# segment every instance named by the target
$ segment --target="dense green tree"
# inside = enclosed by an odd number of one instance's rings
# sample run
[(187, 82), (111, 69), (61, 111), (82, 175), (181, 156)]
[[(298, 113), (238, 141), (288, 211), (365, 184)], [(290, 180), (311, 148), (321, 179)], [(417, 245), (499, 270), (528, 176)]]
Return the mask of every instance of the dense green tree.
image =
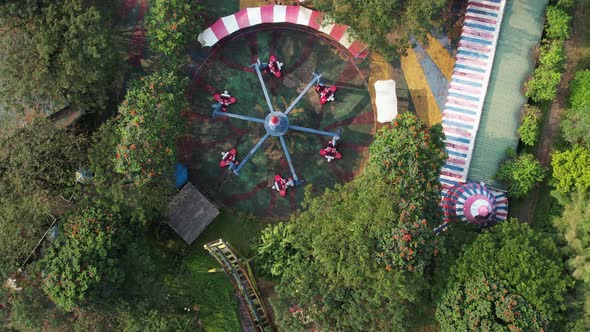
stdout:
[(590, 194), (580, 191), (572, 195), (572, 197), (556, 194), (555, 195), (564, 206), (563, 212), (561, 216), (553, 220), (554, 224), (566, 241), (572, 257), (569, 261), (569, 266), (571, 267), (573, 277), (580, 280), (589, 285), (590, 285), (590, 254), (589, 250), (590, 246)]
[(64, 236), (58, 241), (54, 243), (45, 256), (43, 262), (45, 275), (43, 289), (54, 302), (66, 311), (70, 311), (89, 300), (102, 298), (110, 296), (124, 277), (119, 265), (122, 244), (127, 238), (127, 230), (125, 225), (118, 216), (103, 208), (97, 207), (91, 208), (84, 208), (71, 216), (64, 225)]
[(561, 237), (565, 240), (568, 257), (568, 266), (574, 278), (578, 281), (574, 295), (570, 300), (569, 306), (574, 314), (573, 317), (568, 317), (570, 324), (567, 330), (576, 331), (586, 331), (590, 323), (590, 254), (589, 250), (590, 246), (590, 197), (588, 193), (579, 191), (567, 196), (554, 190), (552, 194), (564, 206), (562, 215), (553, 219), (553, 223), (557, 229)]
[(551, 164), (553, 169), (553, 182), (557, 189), (563, 193), (567, 193), (575, 190), (586, 191), (590, 188), (590, 152), (587, 148), (580, 146), (576, 146), (568, 150), (562, 151), (556, 151), (552, 156), (552, 160)]
[[(427, 284), (424, 273), (437, 249), (432, 228), (440, 222), (438, 203), (440, 188), (436, 174), (444, 162), (443, 145), (439, 127), (428, 128), (410, 114), (403, 114), (393, 124), (379, 132), (370, 150), (372, 155), (365, 172), (350, 183), (325, 191), (323, 195), (312, 197), (309, 190), (303, 204), (303, 211), (292, 218), (288, 226), (278, 226), (264, 232), (259, 252), (266, 263), (260, 266), (278, 280), (275, 310), (281, 310), (296, 305), (321, 328), (369, 331), (408, 327), (413, 323), (403, 320), (411, 313), (421, 310)], [(282, 311), (279, 323), (285, 329), (302, 324)], [(274, 256), (270, 248), (278, 252)]]
[(86, 149), (87, 141), (85, 137), (67, 129), (56, 128), (52, 123), (42, 118), (37, 118), (34, 123), (27, 127), (16, 131), (8, 138), (0, 142), (0, 166), (3, 170), (0, 174), (0, 178), (6, 185), (5, 189), (22, 196), (37, 191), (56, 196), (63, 195), (65, 191), (70, 190), (75, 184), (75, 171), (86, 164)]
[(518, 129), (518, 133), (521, 139), (521, 141), (527, 145), (531, 146), (535, 145), (538, 139), (540, 133), (541, 125), (541, 113), (538, 107), (532, 106), (528, 104), (524, 106), (524, 110), (521, 119), (521, 124)]
[(51, 223), (51, 218), (44, 213), (50, 212), (50, 206), (38, 194), (20, 197), (15, 195), (0, 196), (0, 276), (6, 277), (9, 274), (17, 270), (24, 262)]
[(138, 187), (131, 183), (126, 176), (116, 172), (113, 157), (116, 153), (117, 146), (121, 141), (118, 125), (119, 123), (115, 118), (106, 122), (94, 133), (88, 155), (91, 169), (94, 173), (93, 186), (89, 188), (93, 202), (125, 211), (129, 214), (131, 220), (146, 223), (162, 220), (167, 210), (167, 198), (173, 189), (172, 178), (158, 175), (148, 186)]
[(411, 36), (416, 37), (424, 42), (428, 33), (439, 26), (442, 7), (447, 3), (443, 0), (370, 0), (366, 1), (348, 0), (315, 0), (314, 4), (318, 10), (327, 14), (334, 22), (350, 26), (353, 30), (353, 35), (359, 38), (374, 50), (389, 58), (393, 58), (406, 53)]
[(415, 116), (406, 113), (399, 116), (392, 124), (393, 128), (385, 127), (378, 131), (373, 142), (370, 147), (370, 165), (378, 170), (380, 176), (390, 183), (394, 184), (399, 193), (403, 193), (404, 199), (409, 202), (420, 205), (426, 208), (426, 215), (433, 220), (438, 217), (440, 212), (438, 208), (429, 206), (425, 203), (438, 200), (440, 192), (439, 179), (441, 165), (446, 161), (446, 153), (444, 148), (442, 127), (438, 125), (429, 127)]
[(30, 0), (22, 1), (10, 0), (0, 3), (0, 28), (3, 32), (0, 37), (0, 103), (15, 108), (27, 108), (41, 103), (48, 112), (70, 105), (79, 111), (91, 111), (105, 106), (110, 94), (117, 85), (112, 83), (121, 76), (122, 53), (119, 39), (113, 30), (110, 12), (105, 12), (106, 8), (115, 8), (115, 1), (104, 2), (76, 0)]
[(569, 100), (570, 104), (570, 108), (565, 111), (561, 126), (565, 139), (574, 144), (582, 144), (588, 147), (590, 143), (590, 70), (584, 70), (576, 73), (574, 80), (570, 83), (570, 95)]
[(518, 198), (526, 196), (531, 189), (538, 183), (544, 179), (545, 171), (538, 161), (534, 157), (532, 154), (525, 153), (517, 156), (513, 150), (509, 150), (507, 153), (507, 158), (500, 167), (496, 175), (497, 179), (504, 182), (508, 185), (508, 192), (511, 197)]
[(551, 320), (558, 318), (565, 308), (564, 299), (565, 293), (572, 285), (572, 280), (564, 272), (563, 258), (553, 240), (545, 235), (535, 232), (528, 225), (513, 219), (482, 232), (472, 244), (466, 247), (463, 254), (451, 270), (451, 285), (468, 282), (476, 275), (492, 276), (505, 283), (510, 291), (521, 296), (544, 316)]
[(442, 331), (542, 331), (547, 327), (546, 318), (541, 314), (519, 294), (514, 292), (503, 282), (496, 280), (492, 277), (474, 276), (464, 282), (458, 282), (450, 286), (441, 299), (437, 304), (436, 318), (440, 325)]
[(182, 120), (179, 113), (188, 109), (188, 103), (184, 94), (186, 80), (181, 78), (173, 70), (163, 69), (131, 83), (125, 99), (119, 108), (119, 117), (117, 126), (120, 140), (113, 158), (116, 171), (124, 175), (135, 185), (140, 187), (162, 176), (172, 179), (174, 164), (176, 160), (175, 149), (175, 141), (182, 128)]
[(182, 0), (150, 0), (150, 9), (146, 18), (147, 36), (150, 42), (152, 48), (166, 55), (177, 55), (184, 50), (187, 43), (195, 40), (196, 32), (199, 31), (202, 21), (200, 14), (201, 8), (198, 4), (192, 1)]
[(63, 202), (59, 196), (68, 196), (75, 184), (74, 174), (77, 168), (84, 165), (86, 161), (85, 151), (86, 139), (70, 130), (57, 128), (45, 119), (39, 118), (27, 127), (16, 131), (9, 137), (0, 141), (0, 270), (2, 274), (12, 271), (24, 261), (50, 224), (50, 219), (47, 214), (60, 207)]
[[(403, 319), (410, 311), (410, 304), (415, 305), (420, 296), (420, 290), (427, 286), (421, 274), (388, 265), (384, 267), (377, 259), (378, 244), (381, 236), (391, 236), (392, 229), (402, 225), (395, 225), (399, 212), (392, 209), (393, 194), (392, 186), (371, 176), (364, 176), (351, 183), (328, 191), (319, 197), (306, 197), (305, 212), (291, 220), (292, 230), (287, 239), (292, 245), (292, 255), (276, 257), (277, 261), (273, 261), (273, 267), (282, 266), (276, 289), (279, 301), (288, 304), (295, 304), (302, 308), (307, 315), (321, 327), (346, 330), (382, 330), (387, 327), (404, 325)], [(425, 233), (427, 241), (422, 247), (432, 253), (432, 239)], [(416, 257), (412, 257), (413, 264), (418, 265)], [(285, 328), (289, 322), (278, 322)]]

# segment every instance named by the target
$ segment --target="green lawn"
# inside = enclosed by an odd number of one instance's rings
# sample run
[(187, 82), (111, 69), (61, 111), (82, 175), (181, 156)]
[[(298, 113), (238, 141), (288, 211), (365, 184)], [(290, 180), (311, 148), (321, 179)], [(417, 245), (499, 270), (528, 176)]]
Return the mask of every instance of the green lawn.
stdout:
[(241, 331), (235, 290), (224, 272), (207, 272), (212, 268), (220, 268), (217, 262), (204, 250), (203, 245), (210, 241), (222, 238), (231, 244), (240, 254), (247, 255), (252, 253), (252, 245), (256, 243), (262, 225), (255, 220), (239, 213), (224, 210), (191, 246), (187, 246), (175, 233), (166, 226), (162, 226), (160, 234), (154, 240), (154, 236), (146, 236), (144, 243), (135, 249), (135, 253), (128, 258), (127, 267), (134, 271), (124, 287), (127, 299), (136, 304), (142, 302), (149, 307), (164, 312), (174, 313), (181, 322), (193, 319), (194, 314), (185, 312), (182, 308), (191, 308), (197, 304), (200, 308), (199, 317), (203, 322), (204, 330), (224, 332)]

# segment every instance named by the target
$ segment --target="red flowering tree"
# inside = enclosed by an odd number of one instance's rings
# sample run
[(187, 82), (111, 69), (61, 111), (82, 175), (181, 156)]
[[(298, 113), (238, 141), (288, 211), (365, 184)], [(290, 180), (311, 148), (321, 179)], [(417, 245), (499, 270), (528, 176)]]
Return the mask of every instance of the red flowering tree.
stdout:
[(175, 140), (182, 128), (181, 111), (188, 109), (188, 103), (184, 94), (185, 80), (180, 78), (174, 71), (164, 69), (144, 77), (132, 83), (123, 102), (119, 108), (118, 130), (120, 137), (120, 142), (117, 146), (114, 158), (116, 172), (123, 174), (137, 186), (145, 185), (157, 177), (167, 176), (171, 178), (175, 159)]
[[(276, 300), (273, 304), (277, 312), (296, 303), (321, 329), (349, 331), (384, 331), (394, 327), (412, 329), (410, 317), (420, 310), (430, 311), (431, 302), (423, 297), (428, 284), (424, 274), (436, 249), (432, 228), (438, 223), (439, 195), (438, 172), (445, 158), (439, 127), (429, 128), (417, 120), (414, 115), (401, 115), (396, 124), (380, 130), (371, 148), (371, 161), (364, 173), (345, 185), (329, 189), (320, 195), (312, 195), (309, 190), (303, 204), (303, 211), (293, 217), (287, 227), (277, 227), (264, 232), (259, 249), (259, 268), (278, 280)], [(285, 330), (295, 330), (294, 326), (299, 323), (289, 315), (279, 315), (279, 326)]]
[(195, 1), (183, 0), (150, 0), (149, 5), (150, 9), (146, 18), (147, 36), (150, 42), (151, 47), (167, 55), (176, 55), (183, 51), (186, 44), (191, 41), (195, 40), (196, 35), (200, 29), (202, 22), (200, 13), (202, 9)]
[(441, 213), (438, 202), (441, 188), (438, 178), (446, 157), (444, 146), (442, 129), (440, 125), (429, 127), (412, 114), (404, 113), (394, 120), (391, 126), (382, 128), (377, 134), (375, 140), (370, 147), (370, 167), (392, 187), (398, 199), (391, 202), (398, 214), (397, 222), (388, 234), (384, 234), (378, 241), (378, 260), (388, 268), (402, 267), (412, 271), (421, 271), (432, 254), (436, 254), (435, 241), (431, 230), (441, 221)]

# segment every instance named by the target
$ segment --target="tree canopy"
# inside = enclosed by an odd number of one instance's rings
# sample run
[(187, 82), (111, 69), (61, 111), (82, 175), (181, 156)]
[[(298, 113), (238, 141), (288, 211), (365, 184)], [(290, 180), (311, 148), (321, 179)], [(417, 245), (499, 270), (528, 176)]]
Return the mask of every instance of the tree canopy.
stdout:
[(578, 280), (576, 290), (576, 296), (571, 301), (570, 305), (579, 316), (569, 320), (571, 323), (570, 330), (575, 331), (585, 331), (590, 324), (590, 254), (588, 248), (590, 248), (590, 195), (586, 192), (577, 191), (571, 195), (565, 195), (555, 192), (551, 192), (559, 201), (563, 206), (563, 212), (561, 216), (554, 218), (553, 223), (566, 243), (566, 251), (568, 255), (568, 266), (573, 277)]
[(327, 14), (334, 22), (347, 25), (353, 29), (353, 33), (374, 50), (379, 52), (390, 59), (404, 54), (409, 46), (411, 36), (424, 40), (429, 32), (438, 27), (442, 8), (447, 2), (443, 0), (369, 0), (365, 1), (349, 0), (315, 0), (314, 4), (318, 10)]
[(586, 284), (590, 284), (590, 252), (587, 251), (590, 246), (590, 194), (581, 191), (573, 194), (571, 198), (561, 195), (556, 195), (564, 206), (563, 212), (561, 216), (554, 219), (554, 224), (563, 236), (572, 252), (571, 258), (568, 263), (573, 271), (572, 274), (574, 278), (581, 280)]
[(44, 112), (50, 113), (69, 105), (79, 111), (90, 111), (104, 107), (120, 74), (122, 53), (118, 39), (112, 27), (111, 17), (105, 8), (115, 8), (115, 1), (101, 2), (80, 0), (30, 0), (22, 1), (11, 0), (0, 3), (0, 28), (3, 32), (0, 36), (0, 93), (0, 103), (18, 111), (41, 104)]
[[(264, 232), (259, 252), (264, 263), (261, 267), (278, 280), (275, 308), (279, 311), (296, 304), (319, 326), (345, 330), (379, 330), (410, 325), (404, 319), (412, 311), (416, 311), (427, 287), (424, 272), (437, 250), (432, 228), (440, 222), (437, 203), (440, 188), (436, 172), (444, 162), (445, 156), (439, 126), (429, 128), (410, 114), (402, 114), (394, 124), (381, 130), (371, 148), (371, 159), (364, 173), (351, 182), (325, 191), (322, 195), (313, 197), (308, 190), (303, 206), (303, 211), (292, 218), (288, 225), (279, 225)], [(282, 315), (281, 326), (286, 329), (301, 323), (289, 315)], [(415, 165), (405, 165), (401, 160), (415, 159)]]
[(557, 151), (552, 155), (553, 181), (559, 191), (566, 193), (577, 190), (582, 191), (587, 191), (590, 187), (590, 152), (587, 148), (580, 146), (576, 146), (572, 148), (564, 151)]
[(499, 180), (505, 182), (508, 186), (508, 192), (511, 197), (518, 198), (526, 196), (532, 188), (544, 179), (545, 175), (545, 170), (535, 158), (532, 154), (524, 153), (517, 156), (513, 150), (509, 149), (507, 153), (507, 158), (502, 164), (498, 170), (496, 177)]
[(92, 296), (101, 297), (107, 297), (123, 278), (123, 273), (120, 269), (118, 262), (121, 248), (126, 236), (125, 225), (120, 221), (118, 216), (103, 208), (98, 207), (86, 208), (70, 217), (64, 225), (64, 236), (50, 248), (43, 261), (46, 275), (43, 287), (45, 291), (52, 300), (66, 311), (71, 311), (74, 307), (82, 304)]
[(547, 324), (546, 318), (520, 295), (514, 292), (503, 282), (496, 280), (492, 277), (474, 276), (464, 282), (457, 282), (449, 287), (437, 305), (436, 317), (442, 331), (541, 331), (545, 329)]
[(527, 224), (519, 223), (516, 219), (511, 219), (488, 230), (484, 230), (471, 245), (465, 247), (463, 254), (451, 270), (451, 283), (464, 283), (472, 280), (473, 276), (479, 275), (496, 277), (500, 282), (505, 282), (511, 291), (521, 296), (544, 316), (551, 320), (558, 318), (565, 308), (564, 301), (565, 293), (572, 285), (571, 278), (564, 273), (563, 258), (552, 239), (529, 228)]
[(50, 224), (51, 218), (47, 215), (62, 204), (60, 196), (68, 196), (75, 184), (75, 171), (86, 163), (85, 149), (87, 144), (85, 137), (70, 130), (57, 128), (44, 118), (39, 118), (29, 126), (18, 130), (9, 137), (0, 141), (0, 263), (2, 271), (15, 270), (16, 264), (21, 265)]
[(173, 167), (176, 160), (175, 149), (175, 141), (182, 128), (181, 112), (188, 109), (188, 103), (184, 94), (184, 88), (187, 82), (171, 70), (163, 69), (131, 83), (125, 99), (119, 108), (120, 118), (117, 125), (120, 141), (116, 149), (116, 153), (113, 157), (116, 171), (124, 175), (138, 187), (148, 183), (158, 175), (165, 175), (171, 178), (173, 173)]
[(183, 51), (187, 43), (196, 39), (195, 34), (199, 29), (202, 23), (200, 15), (201, 7), (196, 3), (184, 0), (150, 0), (150, 9), (146, 18), (147, 36), (153, 49), (167, 55), (172, 55), (176, 56)]
[(588, 147), (590, 143), (590, 68), (576, 73), (574, 80), (570, 83), (570, 108), (565, 111), (564, 118), (561, 123), (561, 127), (563, 132), (564, 138), (572, 144), (581, 144)]

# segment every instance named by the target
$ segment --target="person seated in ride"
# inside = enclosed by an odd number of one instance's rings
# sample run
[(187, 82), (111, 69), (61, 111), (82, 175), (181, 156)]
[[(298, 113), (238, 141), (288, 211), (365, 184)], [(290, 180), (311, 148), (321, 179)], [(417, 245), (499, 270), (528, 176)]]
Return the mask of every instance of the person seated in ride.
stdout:
[(336, 151), (336, 150), (333, 144), (332, 145), (332, 141), (329, 141), (327, 147), (325, 148), (326, 154), (326, 155), (331, 156), (335, 155)]
[(277, 72), (281, 70), (280, 69), (279, 64), (277, 60), (271, 60), (269, 63), (270, 70), (273, 71)]
[(281, 191), (283, 188), (283, 179), (279, 180), (275, 180), (274, 186), (272, 188), (278, 191)]
[(220, 95), (220, 101), (222, 104), (227, 105), (229, 104), (231, 99), (231, 95), (229, 94), (227, 90), (226, 90), (221, 94)]
[(324, 83), (319, 82), (316, 86), (316, 92), (317, 92), (322, 96), (324, 95), (326, 90), (328, 89), (330, 89), (323, 84)]
[(235, 155), (229, 152), (222, 152), (222, 160), (229, 162), (232, 162), (234, 160), (235, 156)]
[(329, 87), (320, 82), (316, 87), (316, 91), (320, 94), (320, 98), (324, 98), (327, 100), (333, 100), (333, 92), (331, 88), (332, 87)]

